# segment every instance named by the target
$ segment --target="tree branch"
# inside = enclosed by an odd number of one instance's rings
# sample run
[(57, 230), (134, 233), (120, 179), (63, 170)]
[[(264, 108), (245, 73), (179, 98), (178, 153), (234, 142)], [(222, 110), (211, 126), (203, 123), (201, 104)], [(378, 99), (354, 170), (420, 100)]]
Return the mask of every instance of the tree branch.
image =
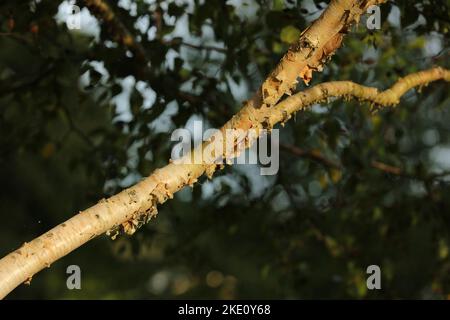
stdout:
[(323, 155), (320, 151), (316, 149), (308, 150), (302, 149), (296, 146), (288, 144), (280, 143), (280, 148), (298, 157), (305, 158), (307, 158), (316, 162), (320, 163), (325, 166), (331, 168), (340, 169), (341, 165), (339, 163), (329, 159)]
[[(193, 185), (201, 175), (206, 174), (210, 178), (218, 166), (214, 164), (214, 155), (208, 155), (202, 164), (181, 164), (171, 163), (164, 167), (155, 171), (152, 175), (133, 186), (108, 199), (103, 199), (97, 204), (79, 213), (65, 222), (55, 227), (29, 243), (25, 243), (18, 249), (0, 260), (0, 297), (3, 297), (21, 283), (30, 279), (36, 273), (90, 240), (112, 229), (120, 229), (130, 234), (134, 232), (139, 225), (146, 222), (157, 214), (156, 204), (161, 204), (186, 185)], [(269, 119), (275, 123), (277, 115), (281, 114), (285, 117), (284, 109), (296, 111), (295, 104), (283, 101), (282, 107), (273, 107), (285, 93), (289, 93), (296, 87), (298, 75), (307, 83), (311, 77), (313, 70), (319, 70), (326, 61), (341, 44), (346, 31), (352, 23), (357, 22), (367, 7), (373, 4), (385, 2), (382, 0), (334, 0), (317, 20), (302, 33), (298, 41), (291, 47), (271, 74), (251, 100), (247, 102), (239, 112), (221, 128), (220, 133), (213, 136), (215, 140), (206, 143), (193, 150), (193, 154), (203, 154), (203, 148), (211, 144), (223, 143), (219, 138), (228, 129), (240, 129), (246, 131), (251, 128), (261, 129), (266, 127), (268, 115), (273, 111), (275, 115)], [(310, 91), (308, 95), (312, 96), (310, 103), (314, 101), (315, 93)], [(253, 141), (248, 140), (245, 146), (248, 147)], [(301, 102), (303, 98), (289, 101)], [(229, 154), (224, 154), (224, 159), (228, 158)], [(107, 18), (112, 20), (114, 15)], [(96, 3), (100, 0), (91, 0)]]
[(169, 46), (178, 45), (187, 47), (192, 49), (210, 51), (215, 51), (219, 53), (226, 54), (227, 52), (227, 48), (222, 48), (214, 46), (201, 44), (197, 45), (187, 42), (183, 41), (182, 38), (175, 38), (175, 39), (164, 41), (166, 40), (161, 40), (162, 43)]
[(102, 21), (108, 30), (108, 32), (112, 37), (114, 41), (122, 45), (131, 51), (138, 61), (142, 63), (148, 63), (145, 50), (139, 42), (135, 40), (134, 36), (132, 34), (120, 20), (109, 5), (108, 3), (102, 0), (84, 0), (85, 5), (93, 15), (101, 21)]
[[(326, 157), (323, 153), (316, 149), (308, 150), (302, 149), (296, 146), (288, 144), (280, 143), (280, 148), (300, 158), (307, 158), (323, 165), (329, 168), (334, 169), (341, 169), (343, 168), (341, 164)], [(373, 159), (370, 163), (371, 167), (377, 169), (386, 173), (399, 176), (404, 174), (402, 168), (396, 167)]]
[[(173, 193), (188, 185), (192, 185), (203, 172), (213, 174), (206, 169), (211, 165), (185, 164), (178, 164), (172, 163), (162, 168), (157, 170), (149, 177), (132, 187), (108, 199), (103, 199), (96, 205), (82, 212), (29, 243), (0, 260), (0, 293), (5, 295), (18, 284), (28, 279), (35, 273), (51, 263), (68, 250), (77, 247), (85, 242), (114, 227), (121, 226), (122, 230), (128, 233), (133, 233), (140, 224), (146, 222), (157, 214), (156, 204), (165, 202), (168, 198), (172, 198)], [(389, 89), (379, 93), (376, 88), (366, 87), (347, 81), (330, 82), (321, 84), (288, 98), (272, 108), (265, 107), (258, 110), (253, 119), (255, 127), (270, 120), (270, 127), (277, 123), (286, 121), (293, 113), (330, 97), (353, 97), (377, 103), (381, 106), (390, 106), (398, 103), (401, 96), (411, 88), (441, 79), (450, 82), (450, 71), (439, 67), (409, 75), (400, 80)], [(373, 167), (394, 174), (401, 174), (401, 169), (378, 162), (372, 162)], [(332, 164), (319, 154), (311, 154), (315, 159), (325, 163)], [(202, 152), (209, 142), (196, 148), (193, 152)], [(220, 143), (224, 142), (217, 139), (214, 143)], [(207, 162), (215, 159), (211, 158), (203, 161)], [(251, 145), (253, 141), (249, 141), (247, 147)], [(300, 151), (301, 155), (307, 154)]]
[(290, 119), (292, 114), (300, 110), (304, 110), (313, 104), (326, 101), (331, 98), (355, 98), (363, 102), (367, 102), (371, 103), (372, 108), (376, 110), (387, 107), (397, 105), (401, 96), (409, 90), (415, 87), (428, 85), (431, 82), (438, 80), (450, 81), (450, 71), (440, 67), (436, 67), (431, 69), (412, 74), (400, 79), (390, 88), (380, 93), (377, 88), (369, 87), (357, 84), (350, 81), (336, 81), (319, 84), (311, 88), (287, 98), (278, 104), (273, 108), (264, 108), (267, 109), (261, 112), (266, 113), (266, 125), (270, 127), (279, 122), (283, 123)]

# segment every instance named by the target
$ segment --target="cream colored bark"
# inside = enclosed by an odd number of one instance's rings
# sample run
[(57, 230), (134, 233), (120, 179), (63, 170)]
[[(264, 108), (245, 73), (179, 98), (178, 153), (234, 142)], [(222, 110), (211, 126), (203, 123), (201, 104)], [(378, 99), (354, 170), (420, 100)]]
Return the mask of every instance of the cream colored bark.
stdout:
[(294, 113), (304, 109), (315, 103), (322, 102), (326, 102), (328, 98), (339, 97), (355, 98), (361, 101), (367, 101), (373, 106), (379, 108), (394, 106), (398, 104), (401, 97), (406, 92), (412, 88), (426, 85), (431, 82), (438, 80), (450, 81), (450, 71), (440, 67), (436, 67), (425, 71), (414, 73), (400, 79), (390, 88), (381, 92), (376, 88), (363, 86), (349, 81), (338, 81), (322, 83), (302, 92), (296, 94), (282, 101), (269, 111), (266, 111), (266, 117), (270, 125), (285, 121)]
[[(25, 243), (22, 247), (0, 260), (0, 288), (3, 296), (20, 283), (29, 279), (32, 275), (67, 253), (69, 249), (77, 247), (107, 230), (120, 226), (125, 232), (133, 233), (138, 226), (156, 214), (156, 203), (162, 203), (172, 197), (172, 193), (187, 185), (192, 185), (205, 170), (202, 165), (170, 164), (165, 167), (156, 171), (148, 178), (136, 185), (108, 199), (103, 199), (96, 205), (82, 212), (29, 243)], [(425, 85), (430, 82), (442, 79), (450, 82), (450, 71), (438, 67), (425, 71), (409, 75), (396, 83), (392, 88), (380, 93), (376, 88), (366, 87), (348, 81), (326, 82), (286, 99), (272, 108), (263, 107), (257, 119), (259, 125), (264, 122), (268, 122), (270, 126), (287, 121), (292, 114), (309, 106), (332, 97), (351, 97), (371, 102), (380, 107), (392, 106), (398, 103), (401, 96), (410, 89), (416, 86)]]
[[(33, 275), (98, 235), (119, 230), (132, 234), (139, 225), (146, 222), (157, 214), (156, 205), (163, 203), (184, 186), (194, 184), (201, 175), (206, 173), (210, 178), (218, 166), (208, 164), (217, 155), (209, 155), (209, 159), (204, 159), (204, 164), (181, 164), (170, 163), (166, 166), (155, 171), (152, 175), (133, 186), (108, 199), (104, 199), (95, 205), (77, 214), (68, 220), (28, 243), (24, 243), (20, 248), (0, 260), (0, 297), (4, 297), (19, 284), (30, 280)], [(316, 87), (294, 96), (275, 106), (284, 94), (289, 94), (296, 87), (298, 76), (308, 83), (314, 71), (319, 70), (341, 44), (344, 36), (352, 23), (357, 22), (368, 6), (386, 1), (384, 0), (333, 0), (319, 19), (303, 32), (299, 39), (288, 51), (251, 100), (245, 103), (242, 109), (220, 129), (223, 133), (226, 129), (259, 129), (272, 126), (279, 121), (285, 121), (290, 114), (299, 108), (315, 101), (315, 97), (324, 98), (324, 91)], [(344, 91), (344, 85), (332, 84), (323, 84), (319, 87), (340, 93)], [(399, 93), (413, 83), (407, 82), (398, 86), (394, 93)], [(210, 143), (222, 143), (218, 138), (212, 142), (207, 142), (193, 152), (200, 152)], [(427, 77), (420, 76), (420, 81), (430, 81)], [(384, 99), (378, 98), (377, 103), (383, 104)], [(444, 76), (448, 81), (448, 71), (444, 71)], [(253, 142), (249, 140), (245, 146), (249, 146)], [(392, 97), (387, 92), (383, 97)], [(224, 158), (228, 158), (229, 154), (224, 154)], [(378, 96), (370, 89), (373, 95)], [(359, 90), (355, 87), (355, 92)]]

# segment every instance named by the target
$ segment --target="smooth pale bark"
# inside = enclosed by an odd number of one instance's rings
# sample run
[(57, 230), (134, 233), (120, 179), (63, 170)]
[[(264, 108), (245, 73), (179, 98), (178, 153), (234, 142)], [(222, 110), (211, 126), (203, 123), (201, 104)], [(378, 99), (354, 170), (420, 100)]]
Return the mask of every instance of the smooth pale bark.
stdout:
[(424, 86), (431, 82), (438, 80), (450, 81), (450, 71), (440, 67), (436, 67), (431, 69), (414, 73), (400, 79), (390, 88), (381, 92), (376, 88), (361, 85), (348, 81), (336, 81), (319, 84), (309, 89), (294, 95), (284, 100), (271, 109), (267, 111), (266, 119), (271, 126), (279, 122), (287, 121), (293, 113), (306, 108), (312, 104), (320, 102), (325, 102), (330, 98), (342, 97), (359, 99), (357, 100), (370, 102), (372, 106), (380, 108), (398, 105), (400, 99), (403, 94), (412, 88), (419, 86)]
[[(81, 212), (28, 243), (24, 243), (20, 248), (0, 260), (0, 297), (4, 297), (12, 290), (21, 283), (30, 281), (33, 275), (93, 238), (106, 232), (124, 231), (131, 234), (141, 225), (157, 214), (156, 205), (164, 202), (184, 186), (194, 184), (201, 175), (206, 174), (210, 177), (219, 166), (209, 164), (216, 155), (211, 155), (201, 164), (179, 164), (171, 163), (155, 172), (150, 176), (133, 186), (108, 199), (104, 199), (95, 205)], [(312, 76), (312, 71), (320, 71), (323, 65), (341, 45), (343, 37), (352, 24), (359, 21), (360, 17), (370, 5), (385, 2), (385, 0), (334, 0), (319, 18), (301, 34), (300, 38), (288, 51), (251, 100), (247, 101), (241, 110), (221, 128), (221, 133), (228, 129), (239, 129), (243, 130), (264, 128), (268, 126), (267, 118), (271, 110), (275, 112), (273, 116), (269, 116), (271, 126), (276, 123), (276, 118), (280, 113), (275, 105), (284, 94), (290, 94), (297, 84), (298, 76), (308, 83)], [(196, 149), (193, 153), (202, 152), (203, 148), (210, 143), (222, 143), (218, 138), (213, 142), (208, 142)], [(248, 147), (253, 142), (249, 139), (244, 147)], [(228, 158), (229, 154), (224, 154), (222, 158)], [(282, 112), (283, 119), (287, 116)]]

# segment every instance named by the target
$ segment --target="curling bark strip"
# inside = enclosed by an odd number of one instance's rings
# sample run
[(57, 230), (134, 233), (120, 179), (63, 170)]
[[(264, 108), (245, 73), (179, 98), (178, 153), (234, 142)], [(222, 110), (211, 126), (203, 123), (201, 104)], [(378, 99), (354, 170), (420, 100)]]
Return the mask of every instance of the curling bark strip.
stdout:
[[(81, 212), (28, 243), (24, 243), (21, 247), (0, 260), (0, 298), (5, 296), (21, 283), (30, 281), (33, 275), (90, 240), (103, 233), (120, 229), (131, 234), (143, 223), (155, 216), (157, 212), (156, 205), (163, 203), (184, 186), (194, 184), (200, 176), (206, 173), (210, 178), (218, 166), (209, 164), (208, 159), (202, 164), (180, 164), (170, 163), (162, 168), (155, 170), (153, 174), (135, 185), (107, 199), (103, 199), (95, 205)], [(273, 107), (284, 94), (290, 94), (297, 84), (297, 78), (301, 77), (307, 84), (314, 71), (320, 71), (323, 65), (341, 44), (344, 36), (348, 29), (354, 22), (358, 22), (361, 15), (370, 5), (382, 3), (386, 0), (334, 0), (317, 20), (301, 34), (300, 38), (288, 51), (251, 100), (247, 101), (241, 110), (221, 128), (222, 134), (227, 129), (243, 129), (271, 127), (275, 122), (271, 115), (272, 110), (279, 110)], [(221, 143), (220, 139), (214, 140), (214, 135), (210, 142), (194, 150), (194, 152), (202, 152), (202, 148), (211, 143)], [(246, 141), (245, 148), (253, 141)], [(287, 116), (282, 112), (283, 120)], [(211, 159), (218, 156), (211, 154)], [(224, 158), (229, 157), (225, 153)]]

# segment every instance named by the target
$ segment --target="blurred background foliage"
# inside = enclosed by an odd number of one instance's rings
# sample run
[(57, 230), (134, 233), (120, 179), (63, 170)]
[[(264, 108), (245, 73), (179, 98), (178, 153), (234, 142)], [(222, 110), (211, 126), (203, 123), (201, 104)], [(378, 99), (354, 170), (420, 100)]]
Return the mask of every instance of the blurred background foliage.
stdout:
[[(30, 286), (21, 285), (9, 298), (325, 298), (450, 298), (450, 179), (450, 109), (449, 84), (438, 82), (406, 94), (397, 108), (370, 114), (368, 106), (355, 101), (332, 101), (298, 114), (281, 131), (280, 171), (274, 176), (260, 177), (257, 166), (235, 165), (217, 174), (211, 182), (203, 179), (192, 189), (187, 187), (160, 208), (158, 217), (131, 237), (123, 235), (112, 241), (106, 235), (87, 244), (35, 276)], [(69, 30), (65, 23), (70, 9), (69, 1), (5, 0), (0, 3), (0, 213), (0, 252), (2, 256), (78, 212), (140, 180), (168, 161), (172, 145), (169, 137), (174, 128), (191, 127), (193, 119), (202, 119), (212, 127), (220, 127), (252, 95), (292, 42), (327, 7), (327, 1), (263, 0), (177, 0), (105, 1), (115, 16), (110, 21), (83, 0), (75, 2), (81, 9), (81, 30)], [(343, 46), (322, 73), (316, 73), (312, 84), (333, 80), (348, 80), (385, 89), (401, 76), (436, 65), (449, 68), (450, 0), (395, 0), (381, 6), (381, 30), (367, 30), (364, 20), (352, 29)], [(365, 269), (372, 264), (381, 266), (383, 290), (367, 291)], [(65, 269), (73, 263), (82, 269), (82, 290), (67, 290)]]

